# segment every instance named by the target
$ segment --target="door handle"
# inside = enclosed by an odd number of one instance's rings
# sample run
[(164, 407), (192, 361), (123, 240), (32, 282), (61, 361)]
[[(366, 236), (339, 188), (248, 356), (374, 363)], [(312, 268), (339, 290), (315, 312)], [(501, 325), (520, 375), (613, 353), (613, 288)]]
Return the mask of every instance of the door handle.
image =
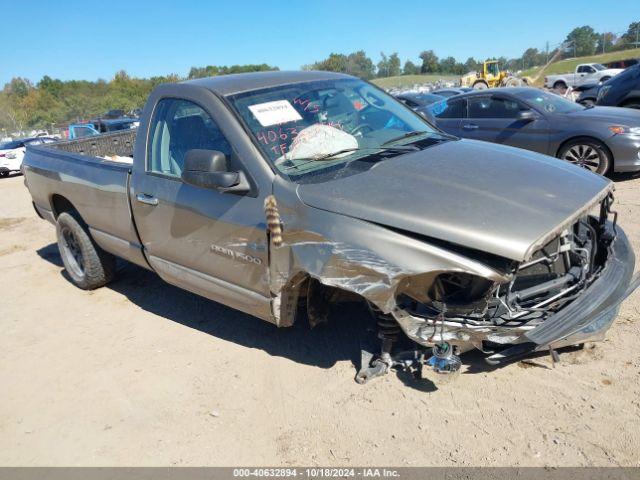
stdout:
[(145, 194), (139, 194), (135, 197), (138, 202), (153, 206), (155, 206), (159, 203), (157, 198), (153, 196)]
[(472, 124), (464, 124), (462, 127), (463, 129), (468, 130), (475, 130), (479, 128), (478, 125)]

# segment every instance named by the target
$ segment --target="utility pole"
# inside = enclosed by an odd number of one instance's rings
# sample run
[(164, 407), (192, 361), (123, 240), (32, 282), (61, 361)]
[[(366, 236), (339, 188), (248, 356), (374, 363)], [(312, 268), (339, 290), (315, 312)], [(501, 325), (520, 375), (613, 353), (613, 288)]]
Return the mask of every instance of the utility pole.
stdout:
[(603, 55), (605, 53), (605, 49), (606, 35), (604, 32), (602, 35), (602, 51)]
[(546, 59), (545, 64), (548, 63), (549, 59), (549, 40), (548, 42), (547, 40), (545, 49), (546, 55)]
[(635, 47), (638, 48), (639, 42), (639, 41), (640, 21), (637, 21), (636, 24), (636, 36)]

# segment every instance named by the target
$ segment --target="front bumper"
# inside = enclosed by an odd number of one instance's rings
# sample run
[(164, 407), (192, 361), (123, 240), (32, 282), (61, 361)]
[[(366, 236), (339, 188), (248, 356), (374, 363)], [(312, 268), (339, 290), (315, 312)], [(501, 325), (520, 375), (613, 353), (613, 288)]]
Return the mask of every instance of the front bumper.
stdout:
[[(570, 304), (537, 326), (502, 327), (491, 324), (481, 325), (472, 325), (454, 321), (422, 318), (414, 316), (401, 310), (394, 311), (393, 315), (409, 338), (424, 346), (431, 346), (444, 341), (456, 346), (461, 353), (475, 347), (483, 351), (486, 342), (511, 346), (519, 355), (551, 347), (556, 348), (593, 341), (602, 340), (616, 317), (621, 302), (638, 287), (640, 277), (632, 278), (635, 262), (634, 253), (625, 234), (620, 227), (616, 227), (617, 235), (609, 247), (607, 262), (597, 278)], [(509, 357), (509, 352), (505, 351), (496, 356), (503, 358)]]
[(620, 134), (622, 135), (615, 135), (610, 138), (606, 142), (614, 158), (614, 172), (629, 172), (640, 171), (640, 135)]
[(634, 253), (628, 240), (621, 228), (617, 227), (617, 235), (611, 246), (606, 264), (599, 276), (576, 300), (534, 329), (524, 334), (527, 340), (535, 344), (537, 350), (550, 346), (557, 347), (601, 340), (617, 315), (620, 303), (637, 287), (638, 277), (632, 282), (635, 259)]

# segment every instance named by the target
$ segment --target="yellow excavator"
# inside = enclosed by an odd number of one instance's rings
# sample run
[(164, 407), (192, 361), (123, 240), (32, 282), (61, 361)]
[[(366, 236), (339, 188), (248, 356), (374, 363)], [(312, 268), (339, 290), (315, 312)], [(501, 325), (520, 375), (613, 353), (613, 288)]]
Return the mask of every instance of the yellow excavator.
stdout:
[(482, 66), (482, 70), (478, 72), (470, 72), (460, 78), (460, 87), (471, 87), (475, 89), (484, 89), (498, 87), (513, 87), (531, 85), (530, 79), (526, 77), (522, 78), (514, 76), (509, 72), (501, 69), (498, 61), (485, 61)]

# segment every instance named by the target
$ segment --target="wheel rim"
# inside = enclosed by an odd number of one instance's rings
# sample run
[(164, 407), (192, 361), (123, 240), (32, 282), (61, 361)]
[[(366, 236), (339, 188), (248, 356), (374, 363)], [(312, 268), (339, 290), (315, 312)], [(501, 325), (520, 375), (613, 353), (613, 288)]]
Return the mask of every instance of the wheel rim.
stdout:
[(600, 154), (597, 149), (590, 145), (579, 144), (573, 146), (565, 152), (562, 158), (572, 163), (595, 172), (597, 172), (601, 164), (601, 159)]
[(63, 249), (65, 250), (65, 255), (67, 259), (68, 267), (75, 276), (79, 277), (83, 277), (85, 273), (84, 266), (84, 260), (81, 248), (73, 232), (68, 227), (63, 227), (62, 230)]

